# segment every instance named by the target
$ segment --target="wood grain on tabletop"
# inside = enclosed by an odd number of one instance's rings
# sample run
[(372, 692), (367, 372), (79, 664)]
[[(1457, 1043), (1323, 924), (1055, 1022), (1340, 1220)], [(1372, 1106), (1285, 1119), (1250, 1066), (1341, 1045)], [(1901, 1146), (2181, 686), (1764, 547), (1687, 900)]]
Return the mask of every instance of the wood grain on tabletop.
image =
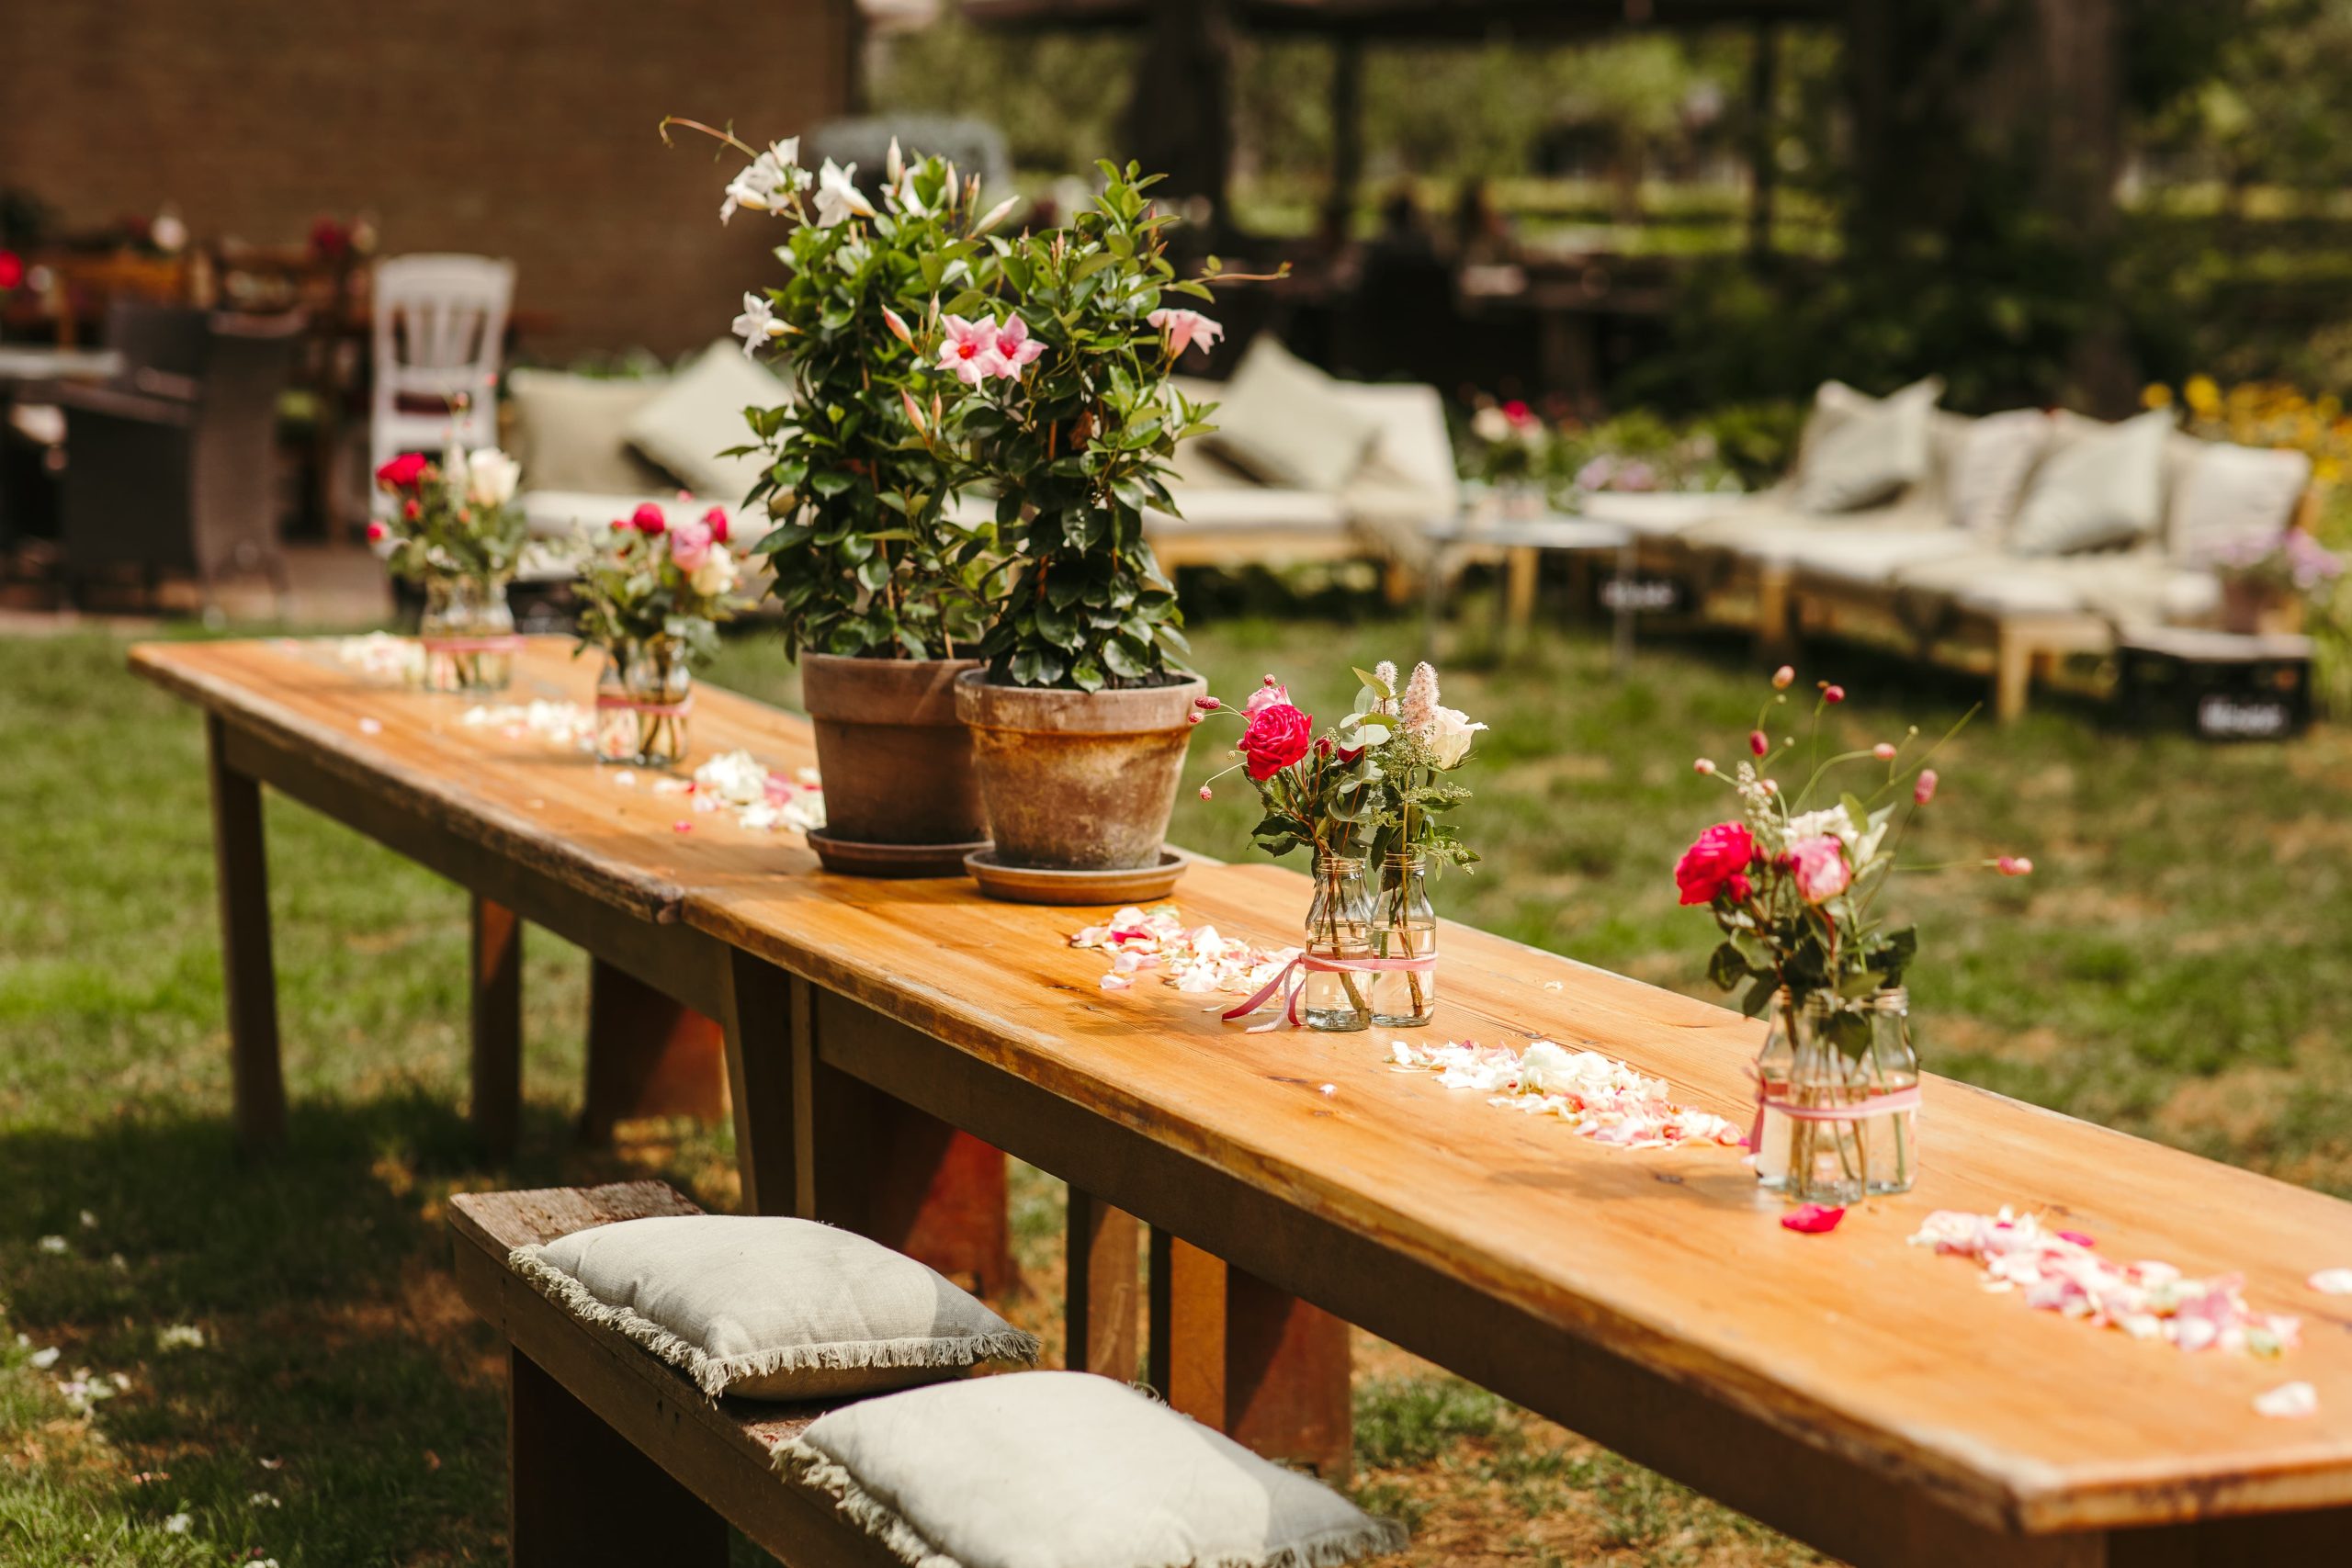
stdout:
[[(676, 887), (686, 920), (1241, 1179), (1714, 1395), (1788, 1405), (1892, 1455), (1981, 1476), (2028, 1502), (2035, 1528), (2117, 1519), (2120, 1494), (2147, 1516), (2352, 1503), (2352, 1310), (2305, 1287), (2312, 1270), (2352, 1264), (2352, 1204), (1939, 1078), (1928, 1080), (1917, 1190), (1856, 1207), (1830, 1236), (1795, 1235), (1731, 1148), (1621, 1151), (1388, 1066), (1390, 1032), (1248, 1034), (1144, 972), (1129, 990), (1102, 990), (1104, 954), (1067, 947), (1066, 935), (1101, 913), (987, 903), (965, 881), (869, 882), (822, 876), (797, 834), (748, 832), (672, 797), (617, 788), (590, 761), (456, 724), (460, 700), (379, 693), (262, 643), (141, 651), (221, 701), (291, 715), (333, 745), (445, 801), (578, 835), (601, 865)], [(1443, 931), (1438, 1019), (1419, 1041), (1544, 1039), (1599, 1049), (1667, 1079), (1683, 1102), (1743, 1121), (1760, 1026), (1722, 1009), (1452, 923)], [(1932, 1209), (1993, 1210), (2006, 1203), (2063, 1218), (2116, 1258), (2164, 1259), (2195, 1275), (2242, 1272), (2254, 1307), (2303, 1317), (2303, 1344), (2278, 1361), (2135, 1341), (1983, 1291), (1973, 1264), (1905, 1244)], [(1306, 881), (1277, 867), (1198, 865), (1176, 889), (1185, 919), (1272, 946), (1292, 940)], [(805, 728), (772, 709), (705, 689), (694, 720), (695, 756), (741, 745), (777, 767), (805, 761)], [(591, 672), (535, 646), (511, 700), (540, 689), (584, 700)], [(2282, 1422), (2256, 1415), (2255, 1395), (2293, 1378), (2321, 1390), (2316, 1416)], [(380, 717), (381, 734), (358, 734), (356, 712)], [(2070, 1498), (2107, 1495), (2076, 1516)]]

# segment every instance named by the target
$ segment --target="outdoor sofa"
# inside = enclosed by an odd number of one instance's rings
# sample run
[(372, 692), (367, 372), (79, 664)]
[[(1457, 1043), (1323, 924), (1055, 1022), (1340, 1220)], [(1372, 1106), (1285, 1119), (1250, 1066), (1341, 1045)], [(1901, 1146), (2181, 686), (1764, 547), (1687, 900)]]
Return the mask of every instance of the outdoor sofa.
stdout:
[(1587, 513), (1634, 530), (1643, 570), (1678, 578), (1703, 608), (1740, 605), (1765, 650), (1778, 655), (1802, 634), (1860, 621), (1896, 631), (1920, 658), (1991, 663), (1996, 715), (2010, 718), (2024, 710), (2031, 680), (2069, 654), (2105, 654), (2135, 627), (2211, 625), (2221, 606), (2212, 558), (2231, 542), (2278, 534), (2306, 506), (2312, 469), (2306, 454), (2202, 440), (2178, 432), (2168, 410), (2110, 424), (2069, 412), (2019, 410), (1973, 419), (1935, 407), (1941, 387), (1930, 379), (1878, 400), (1832, 381), (1819, 389), (1791, 472), (1768, 491), (1748, 495), (1603, 494), (1588, 498)]

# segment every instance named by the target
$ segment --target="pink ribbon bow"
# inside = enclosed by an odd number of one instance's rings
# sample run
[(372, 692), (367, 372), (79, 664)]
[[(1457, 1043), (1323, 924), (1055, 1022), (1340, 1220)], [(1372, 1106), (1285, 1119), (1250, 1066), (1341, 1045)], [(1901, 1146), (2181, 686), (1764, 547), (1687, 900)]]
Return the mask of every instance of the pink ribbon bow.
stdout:
[(1336, 959), (1304, 953), (1287, 964), (1252, 996), (1220, 1015), (1225, 1021), (1233, 1022), (1258, 1010), (1279, 991), (1286, 991), (1283, 1012), (1280, 1017), (1248, 1028), (1249, 1032), (1263, 1032), (1281, 1027), (1285, 1021), (1293, 1028), (1300, 1027), (1299, 1002), (1306, 978), (1296, 972), (1329, 973), (1433, 972), (1437, 963), (1434, 955), (1403, 958)]

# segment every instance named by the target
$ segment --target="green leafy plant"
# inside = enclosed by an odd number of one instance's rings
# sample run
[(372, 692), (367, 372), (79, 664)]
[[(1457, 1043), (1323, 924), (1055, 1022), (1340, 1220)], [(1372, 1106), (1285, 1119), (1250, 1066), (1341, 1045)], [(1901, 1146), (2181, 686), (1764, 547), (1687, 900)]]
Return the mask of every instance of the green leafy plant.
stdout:
[(1211, 342), (1223, 329), (1194, 312), (1165, 306), (1169, 295), (1212, 300), (1205, 279), (1178, 279), (1165, 256), (1162, 231), (1175, 219), (1154, 209), (1145, 195), (1154, 179), (1103, 162), (1103, 192), (1063, 230), (988, 242), (1009, 315), (995, 319), (999, 299), (978, 276), (924, 329), (943, 369), (963, 384), (944, 417), (971, 474), (998, 487), (996, 516), (1017, 563), (1016, 574), (979, 646), (994, 682), (1097, 691), (1161, 683), (1186, 650), (1173, 590), (1142, 536), (1147, 508), (1174, 513), (1165, 467), (1181, 440), (1205, 432), (1212, 405), (1194, 404), (1171, 387), (1169, 373), (1188, 342)]
[(941, 440), (941, 407), (908, 321), (923, 320), (939, 293), (991, 288), (996, 257), (979, 237), (1009, 214), (1012, 201), (978, 214), (978, 186), (941, 157), (903, 158), (894, 143), (877, 206), (830, 159), (815, 173), (798, 165), (797, 139), (759, 152), (723, 130), (674, 119), (753, 159), (729, 186), (722, 220), (739, 209), (763, 211), (795, 224), (775, 254), (789, 274), (783, 285), (747, 294), (734, 326), (749, 355), (775, 355), (793, 389), (789, 404), (745, 411), (752, 440), (729, 454), (759, 452), (770, 464), (745, 501), (764, 507), (779, 521), (753, 548), (769, 561), (777, 617), (789, 657), (805, 649), (835, 655), (914, 659), (968, 656), (984, 631), (1002, 566), (992, 525), (958, 520), (956, 456)]

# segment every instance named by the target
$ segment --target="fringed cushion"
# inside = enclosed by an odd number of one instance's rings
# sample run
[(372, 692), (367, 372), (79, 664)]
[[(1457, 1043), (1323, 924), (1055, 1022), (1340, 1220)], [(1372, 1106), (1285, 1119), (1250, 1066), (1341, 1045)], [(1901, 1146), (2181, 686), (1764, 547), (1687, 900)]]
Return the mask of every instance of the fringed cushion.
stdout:
[(684, 1371), (707, 1393), (779, 1400), (821, 1399), (940, 1381), (990, 1358), (1035, 1361), (1039, 1344), (933, 1269), (870, 1240), (818, 1224), (796, 1219), (700, 1214), (638, 1219), (579, 1231), (546, 1245), (514, 1249), (508, 1261), (550, 1298), (585, 1321), (609, 1326)]
[(1324, 1484), (1266, 1461), (1231, 1440), (1103, 1376), (1044, 1371), (983, 1378), (857, 1403), (825, 1415), (777, 1452), (778, 1469), (798, 1483), (831, 1494), (842, 1512), (913, 1568), (1327, 1568), (1406, 1546), (1404, 1528), (1364, 1513)]

